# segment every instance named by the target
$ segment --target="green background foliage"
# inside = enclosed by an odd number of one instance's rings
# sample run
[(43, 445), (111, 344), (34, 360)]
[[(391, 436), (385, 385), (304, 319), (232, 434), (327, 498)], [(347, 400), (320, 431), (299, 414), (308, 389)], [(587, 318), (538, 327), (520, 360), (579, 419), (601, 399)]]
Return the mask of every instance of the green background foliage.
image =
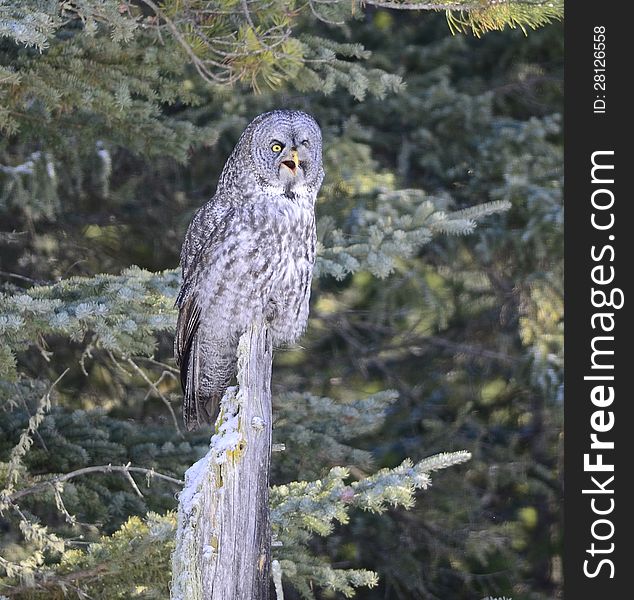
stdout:
[[(285, 598), (340, 598), (355, 592), (361, 599), (467, 599), (504, 596), (518, 600), (549, 600), (561, 596), (563, 295), (562, 28), (558, 22), (530, 31), (562, 16), (563, 2), (438, 2), (453, 12), (390, 10), (379, 2), (193, 1), (137, 2), (29, 0), (18, 4), (0, 0), (0, 583), (0, 598), (167, 598), (177, 493), (186, 469), (206, 452), (210, 430), (186, 434), (180, 429), (180, 390), (172, 352), (180, 243), (193, 212), (213, 194), (220, 169), (245, 125), (259, 112), (282, 106), (314, 113), (323, 128), (326, 178), (317, 203), (319, 245), (309, 327), (299, 346), (276, 351), (273, 379), (276, 442), (286, 446), (272, 458), (274, 554), (283, 569)], [(147, 470), (90, 472), (28, 492), (38, 484), (75, 471), (112, 464)], [(424, 462), (430, 455), (465, 450), (472, 459), (437, 473), (446, 463)]]

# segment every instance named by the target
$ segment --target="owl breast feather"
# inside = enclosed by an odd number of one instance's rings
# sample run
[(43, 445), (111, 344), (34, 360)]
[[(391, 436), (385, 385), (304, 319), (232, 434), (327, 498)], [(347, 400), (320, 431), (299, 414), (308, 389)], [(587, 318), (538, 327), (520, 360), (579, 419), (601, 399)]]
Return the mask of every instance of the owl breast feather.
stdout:
[(200, 285), (201, 306), (205, 323), (214, 323), (217, 334), (238, 335), (255, 320), (266, 319), (275, 344), (294, 342), (306, 328), (316, 241), (314, 212), (285, 201), (279, 202), (269, 198), (267, 202), (257, 203), (237, 209), (202, 274)]

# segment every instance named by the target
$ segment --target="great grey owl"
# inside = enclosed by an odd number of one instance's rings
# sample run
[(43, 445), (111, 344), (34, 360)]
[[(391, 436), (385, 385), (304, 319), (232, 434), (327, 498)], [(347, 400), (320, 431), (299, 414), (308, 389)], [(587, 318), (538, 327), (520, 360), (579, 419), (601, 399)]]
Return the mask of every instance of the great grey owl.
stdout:
[(275, 345), (293, 342), (302, 334), (306, 326), (316, 241), (314, 204), (323, 179), (321, 130), (313, 117), (301, 111), (275, 110), (256, 117), (246, 128), (222, 170), (215, 195), (194, 215), (186, 234), (181, 253), (182, 285), (176, 302), (179, 312), (175, 344), (175, 356), (180, 369), (184, 397), (183, 417), (186, 428), (191, 430), (205, 423), (213, 424), (218, 414), (220, 401), (236, 370), (236, 354), (239, 337), (254, 320), (265, 320)]

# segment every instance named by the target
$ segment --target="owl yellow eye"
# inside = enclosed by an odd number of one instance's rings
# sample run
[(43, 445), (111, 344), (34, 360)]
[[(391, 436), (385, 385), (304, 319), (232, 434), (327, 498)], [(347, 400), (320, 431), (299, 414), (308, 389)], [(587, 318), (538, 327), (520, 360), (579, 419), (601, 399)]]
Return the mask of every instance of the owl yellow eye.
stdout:
[(283, 148), (281, 144), (277, 142), (276, 142), (271, 145), (271, 150), (276, 153), (277, 153), (281, 152)]

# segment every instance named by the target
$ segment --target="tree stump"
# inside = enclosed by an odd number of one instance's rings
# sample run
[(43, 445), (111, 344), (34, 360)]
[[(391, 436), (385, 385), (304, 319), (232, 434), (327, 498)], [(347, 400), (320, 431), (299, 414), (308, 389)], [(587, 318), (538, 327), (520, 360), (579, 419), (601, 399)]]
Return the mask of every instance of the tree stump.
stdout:
[(172, 600), (269, 600), (270, 551), (269, 478), (272, 434), (271, 379), (272, 345), (266, 327), (256, 323), (241, 338), (238, 351), (238, 387), (228, 389), (222, 401), (215, 433), (211, 439), (209, 452), (185, 473), (185, 485), (179, 497), (178, 522), (175, 550), (172, 557)]

